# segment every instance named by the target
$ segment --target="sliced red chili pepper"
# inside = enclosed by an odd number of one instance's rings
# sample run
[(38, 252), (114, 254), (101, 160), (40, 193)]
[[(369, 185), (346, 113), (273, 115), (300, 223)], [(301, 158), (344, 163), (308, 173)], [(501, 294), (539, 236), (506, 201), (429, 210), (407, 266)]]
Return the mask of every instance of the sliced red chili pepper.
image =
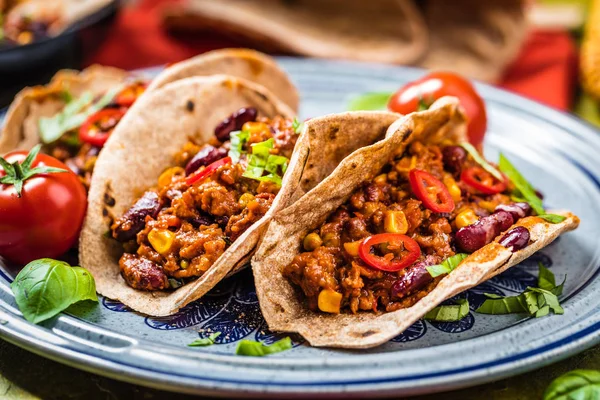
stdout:
[(412, 190), (418, 199), (422, 201), (425, 207), (432, 211), (439, 213), (448, 213), (453, 211), (455, 207), (455, 204), (447, 188), (441, 181), (431, 174), (425, 171), (417, 169), (412, 169), (409, 173), (409, 179)]
[(187, 177), (186, 182), (188, 185), (192, 185), (197, 182), (206, 178), (213, 174), (216, 170), (223, 166), (232, 162), (231, 157), (225, 157), (214, 162), (210, 164), (203, 169), (197, 171)]
[(500, 181), (485, 170), (479, 166), (475, 166), (462, 171), (461, 176), (461, 180), (478, 191), (484, 194), (494, 194), (502, 192), (506, 189), (506, 182)]
[[(368, 265), (376, 269), (391, 272), (395, 272), (407, 267), (415, 262), (421, 254), (421, 250), (417, 242), (408, 236), (401, 234), (385, 233), (387, 234), (378, 234), (365, 238), (359, 246), (359, 257)], [(398, 256), (390, 252), (383, 256), (379, 256), (371, 251), (373, 246), (379, 245), (384, 243), (388, 245), (388, 250), (394, 250), (401, 254)]]
[(115, 98), (115, 103), (123, 107), (130, 107), (143, 93), (146, 89), (148, 85), (144, 82), (134, 82), (123, 89)]
[(79, 129), (79, 138), (82, 142), (86, 142), (98, 147), (102, 147), (105, 143), (117, 124), (122, 118), (125, 113), (125, 110), (114, 108), (108, 108), (99, 111), (89, 116)]

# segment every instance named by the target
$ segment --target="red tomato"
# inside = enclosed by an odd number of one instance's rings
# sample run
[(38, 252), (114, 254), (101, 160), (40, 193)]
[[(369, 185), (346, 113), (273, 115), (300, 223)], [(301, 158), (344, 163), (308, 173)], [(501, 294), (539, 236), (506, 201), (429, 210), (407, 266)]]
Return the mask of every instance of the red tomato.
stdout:
[(436, 100), (444, 96), (454, 96), (458, 98), (468, 118), (468, 137), (471, 144), (480, 149), (483, 141), (487, 126), (487, 119), (484, 101), (478, 94), (471, 83), (459, 75), (449, 72), (433, 72), (399, 89), (391, 98), (387, 106), (391, 111), (406, 114), (419, 110), (421, 101), (428, 107)]
[[(34, 157), (30, 168), (21, 164), (27, 158), (27, 153), (23, 151), (10, 152), (4, 158), (10, 164), (19, 163), (19, 171), (15, 174), (0, 167), (0, 203), (0, 255), (13, 262), (24, 265), (33, 260), (46, 257), (55, 258), (65, 253), (76, 243), (83, 220), (87, 205), (85, 189), (78, 178), (66, 165), (54, 158), (43, 154), (36, 154), (39, 148), (32, 150)], [(17, 176), (24, 177), (20, 198), (15, 184), (6, 182)], [(49, 172), (48, 168), (60, 168), (67, 172)], [(44, 172), (30, 174), (34, 168)]]
[[(391, 272), (398, 271), (407, 267), (416, 261), (419, 257), (421, 253), (421, 249), (416, 241), (408, 236), (401, 234), (385, 233), (371, 236), (364, 239), (359, 246), (359, 257), (367, 264), (373, 268), (380, 270)], [(373, 247), (381, 244), (386, 244), (391, 247), (392, 246), (401, 251), (401, 257), (395, 256), (391, 253), (381, 256), (375, 254), (371, 251)]]
[(103, 146), (114, 129), (125, 113), (126, 110), (114, 108), (108, 108), (99, 111), (89, 116), (85, 122), (81, 126), (79, 130), (79, 139), (83, 142), (89, 143), (95, 146), (99, 147)]
[(448, 213), (453, 211), (455, 207), (455, 204), (448, 190), (444, 184), (434, 176), (425, 171), (417, 169), (412, 169), (409, 173), (409, 179), (411, 188), (418, 199), (422, 201), (425, 207), (434, 212), (439, 213)]

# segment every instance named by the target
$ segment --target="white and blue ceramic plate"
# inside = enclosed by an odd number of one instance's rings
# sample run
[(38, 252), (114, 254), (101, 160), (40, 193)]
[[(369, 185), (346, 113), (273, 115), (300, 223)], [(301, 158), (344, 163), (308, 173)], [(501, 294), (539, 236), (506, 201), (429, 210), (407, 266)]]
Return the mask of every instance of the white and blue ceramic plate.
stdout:
[[(433, 323), (420, 321), (385, 345), (365, 351), (345, 351), (309, 347), (298, 337), (292, 350), (264, 358), (234, 356), (235, 344), (243, 338), (271, 343), (281, 336), (269, 331), (261, 315), (250, 272), (246, 271), (221, 283), (205, 297), (168, 318), (148, 318), (131, 311), (120, 303), (103, 298), (95, 309), (73, 307), (70, 312), (36, 326), (25, 321), (18, 311), (9, 285), (16, 272), (0, 268), (0, 337), (38, 354), (89, 371), (114, 378), (165, 389), (206, 394), (276, 397), (294, 394), (334, 394), (350, 397), (369, 395), (404, 395), (438, 391), (474, 385), (525, 372), (570, 356), (600, 342), (600, 228), (600, 133), (577, 119), (516, 95), (482, 84), (477, 87), (486, 100), (490, 122), (485, 151), (489, 159), (496, 160), (500, 151), (506, 154), (544, 194), (547, 207), (567, 208), (579, 215), (582, 221), (578, 230), (565, 235), (521, 264), (463, 294), (475, 310), (484, 299), (483, 294), (514, 295), (535, 284), (538, 261), (550, 268), (561, 282), (566, 275), (566, 285), (561, 299), (565, 314), (536, 319), (513, 315), (493, 316), (472, 313), (457, 323)], [(291, 58), (281, 58), (281, 63), (299, 87), (302, 95), (301, 118), (344, 111), (349, 97), (365, 92), (394, 90), (403, 83), (423, 75), (421, 70), (388, 66)], [(185, 346), (206, 331), (222, 331), (216, 345), (202, 348)]]

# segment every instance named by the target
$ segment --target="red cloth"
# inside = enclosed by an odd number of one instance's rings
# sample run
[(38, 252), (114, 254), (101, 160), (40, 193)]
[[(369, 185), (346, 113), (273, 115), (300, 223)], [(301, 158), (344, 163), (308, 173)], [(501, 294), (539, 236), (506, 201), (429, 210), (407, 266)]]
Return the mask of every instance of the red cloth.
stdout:
[[(161, 26), (161, 10), (164, 4), (172, 0), (139, 0), (134, 7), (125, 7), (120, 14), (106, 41), (90, 59), (86, 60), (86, 64), (98, 63), (128, 69), (133, 69), (176, 62), (216, 48), (243, 46), (231, 39), (214, 34), (191, 35), (187, 37), (169, 35)], [(574, 42), (567, 32), (538, 32), (530, 33), (518, 58), (507, 70), (499, 86), (563, 110), (568, 109), (572, 100), (577, 80), (577, 52)]]

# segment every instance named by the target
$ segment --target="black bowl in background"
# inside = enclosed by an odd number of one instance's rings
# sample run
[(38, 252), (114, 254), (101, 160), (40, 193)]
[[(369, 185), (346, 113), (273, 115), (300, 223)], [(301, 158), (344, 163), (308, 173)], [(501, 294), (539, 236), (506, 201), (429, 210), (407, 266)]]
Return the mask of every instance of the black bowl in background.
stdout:
[(8, 105), (16, 93), (26, 86), (47, 83), (58, 70), (66, 68), (81, 68), (83, 59), (97, 48), (105, 38), (114, 21), (120, 6), (120, 0), (115, 0), (106, 6), (74, 24), (58, 36), (40, 40), (27, 45), (0, 47), (0, 107)]

